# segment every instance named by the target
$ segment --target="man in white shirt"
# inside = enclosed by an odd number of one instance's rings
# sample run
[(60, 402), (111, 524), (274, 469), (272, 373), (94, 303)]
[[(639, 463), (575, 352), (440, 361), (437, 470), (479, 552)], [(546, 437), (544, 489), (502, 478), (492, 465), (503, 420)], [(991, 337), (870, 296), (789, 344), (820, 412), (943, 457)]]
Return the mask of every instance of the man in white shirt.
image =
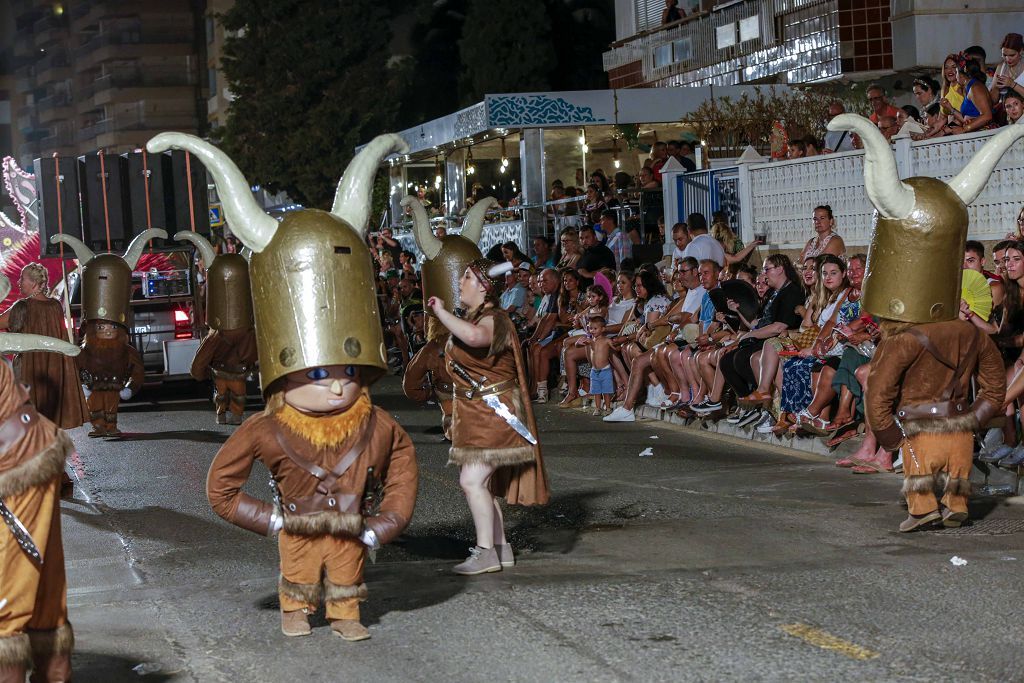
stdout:
[(725, 266), (725, 254), (722, 245), (715, 239), (708, 234), (708, 227), (705, 217), (699, 213), (690, 213), (687, 218), (687, 227), (690, 238), (690, 242), (683, 251), (683, 257), (692, 257), (698, 261), (711, 260), (718, 263), (721, 268)]

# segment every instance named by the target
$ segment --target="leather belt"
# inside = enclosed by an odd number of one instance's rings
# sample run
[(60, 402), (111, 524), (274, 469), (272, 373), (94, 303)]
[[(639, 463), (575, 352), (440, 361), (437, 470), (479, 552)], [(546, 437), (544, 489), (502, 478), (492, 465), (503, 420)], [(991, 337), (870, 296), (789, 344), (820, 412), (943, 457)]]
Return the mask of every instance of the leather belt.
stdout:
[(467, 389), (459, 389), (458, 394), (461, 397), (472, 400), (481, 400), (485, 397), (505, 393), (518, 387), (518, 381), (515, 379), (511, 379), (489, 385), (484, 387), (478, 392), (471, 388)]
[(39, 418), (38, 413), (31, 403), (25, 403), (20, 409), (10, 416), (0, 424), (0, 453), (4, 453), (11, 449), (14, 445), (26, 435), (30, 427), (37, 423)]
[(297, 455), (286, 443), (280, 430), (275, 429), (278, 444), (291, 462), (312, 476), (317, 480), (316, 490), (310, 495), (297, 498), (282, 498), (283, 511), (290, 514), (305, 515), (328, 511), (357, 512), (361, 498), (360, 494), (347, 494), (333, 491), (334, 485), (356, 461), (368, 445), (374, 431), (375, 417), (372, 412), (359, 439), (334, 467), (329, 471)]

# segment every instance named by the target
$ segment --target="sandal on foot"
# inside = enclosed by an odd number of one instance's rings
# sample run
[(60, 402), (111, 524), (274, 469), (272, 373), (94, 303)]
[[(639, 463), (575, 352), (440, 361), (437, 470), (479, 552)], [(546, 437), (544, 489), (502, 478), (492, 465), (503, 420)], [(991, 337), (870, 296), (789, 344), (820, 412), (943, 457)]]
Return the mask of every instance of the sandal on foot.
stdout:
[(889, 473), (895, 472), (891, 466), (887, 468), (876, 461), (866, 461), (852, 460), (855, 464), (851, 471), (856, 474), (866, 474)]

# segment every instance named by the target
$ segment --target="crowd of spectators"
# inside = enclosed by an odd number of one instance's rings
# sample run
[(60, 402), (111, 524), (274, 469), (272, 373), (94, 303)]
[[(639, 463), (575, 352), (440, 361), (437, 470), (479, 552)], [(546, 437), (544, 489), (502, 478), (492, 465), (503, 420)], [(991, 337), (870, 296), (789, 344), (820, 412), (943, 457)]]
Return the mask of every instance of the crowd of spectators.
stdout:
[[(995, 66), (989, 66), (985, 49), (980, 46), (971, 46), (960, 52), (948, 54), (936, 76), (921, 75), (912, 82), (913, 103), (898, 108), (889, 102), (889, 95), (881, 85), (873, 84), (867, 89), (870, 118), (889, 141), (898, 136), (908, 136), (915, 141), (1021, 124), (1024, 113), (1024, 36), (1018, 33), (1007, 33), (1000, 46), (999, 59)], [(789, 158), (810, 156), (820, 151), (826, 153), (847, 151), (859, 148), (860, 142), (856, 134), (844, 131), (828, 132), (820, 147), (812, 136), (790, 142)], [(829, 105), (828, 120), (845, 112), (843, 103), (835, 100)]]
[[(602, 241), (592, 225), (562, 229), (557, 242), (536, 236), (527, 255), (513, 243), (497, 245), (488, 255), (513, 263), (500, 304), (515, 321), (528, 363), (531, 400), (567, 408), (584, 406), (608, 422), (633, 422), (640, 403), (698, 421), (720, 420), (767, 435), (824, 438), (833, 446), (853, 438), (863, 439), (856, 453), (837, 462), (860, 473), (893, 471), (897, 466), (863, 423), (863, 404), (870, 362), (880, 335), (876, 321), (859, 309), (867, 256), (847, 253), (829, 206), (821, 205), (808, 217), (813, 234), (794, 262), (783, 253), (769, 253), (758, 267), (748, 262), (757, 244), (743, 245), (720, 213), (712, 217), (712, 226), (697, 212), (672, 227), (673, 252), (658, 263), (637, 264), (608, 244), (620, 233), (611, 210), (599, 217), (606, 223)], [(1005, 353), (1009, 392), (1005, 409), (1010, 416), (1024, 385), (1024, 209), (1015, 231), (994, 247), (990, 260), (982, 243), (968, 242), (964, 258), (964, 297), (960, 316), (993, 336)], [(382, 317), (393, 344), (396, 370), (424, 341), (423, 308), (415, 260), (383, 231), (373, 244), (381, 271), (379, 281)], [(1024, 465), (1024, 447), (1016, 448), (1018, 437), (1010, 419), (1004, 434), (992, 432), (982, 457), (1006, 466)]]

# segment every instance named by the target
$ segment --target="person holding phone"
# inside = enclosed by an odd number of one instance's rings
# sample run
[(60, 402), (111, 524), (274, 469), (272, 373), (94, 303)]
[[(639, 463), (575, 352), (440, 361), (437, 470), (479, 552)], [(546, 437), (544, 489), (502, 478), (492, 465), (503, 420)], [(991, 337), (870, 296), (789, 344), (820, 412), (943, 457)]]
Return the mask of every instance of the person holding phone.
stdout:
[(1001, 53), (1002, 61), (996, 69), (989, 93), (993, 102), (1005, 101), (1007, 93), (1012, 91), (1024, 96), (1024, 61), (1021, 54), (1024, 49), (1024, 36), (1018, 33), (1009, 33), (1004, 37), (1001, 47)]

